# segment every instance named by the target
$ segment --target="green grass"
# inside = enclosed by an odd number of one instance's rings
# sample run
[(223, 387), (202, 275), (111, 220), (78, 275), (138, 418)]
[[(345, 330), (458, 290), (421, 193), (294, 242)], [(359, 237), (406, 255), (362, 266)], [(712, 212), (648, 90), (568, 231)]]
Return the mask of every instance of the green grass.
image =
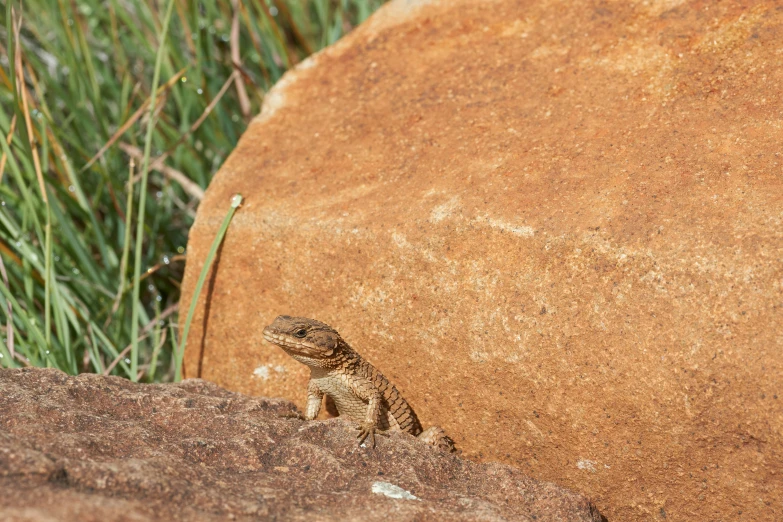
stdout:
[(256, 0), (195, 2), (183, 0), (28, 0), (24, 2), (0, 2), (0, 261), (0, 365), (7, 367), (32, 366), (55, 367), (72, 374), (88, 371), (121, 375), (134, 380), (170, 380), (179, 376), (177, 332), (179, 290), (184, 268), (187, 234), (205, 187), (235, 145), (249, 120), (258, 112), (265, 92), (291, 67), (311, 53), (333, 42), (379, 7), (381, 0)]

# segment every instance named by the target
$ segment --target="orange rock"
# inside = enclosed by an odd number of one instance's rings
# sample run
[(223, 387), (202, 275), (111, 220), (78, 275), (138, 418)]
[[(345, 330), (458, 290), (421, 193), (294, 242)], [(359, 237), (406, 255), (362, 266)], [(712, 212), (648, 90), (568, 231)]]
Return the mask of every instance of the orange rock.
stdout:
[(470, 458), (511, 463), (537, 478), (556, 482), (591, 496), (609, 520), (783, 520), (783, 125), (783, 53), (783, 13), (775, 2), (513, 2), (490, 2), (392, 2), (348, 37), (288, 74), (268, 97), (265, 106), (209, 188), (190, 237), (183, 302), (188, 304), (203, 261), (234, 192), (246, 197), (229, 230), (208, 289), (192, 327), (186, 355), (186, 371), (237, 391), (290, 398), (303, 405), (308, 370), (262, 340), (261, 329), (279, 314), (304, 315), (327, 322), (399, 387), (425, 425), (443, 426)]

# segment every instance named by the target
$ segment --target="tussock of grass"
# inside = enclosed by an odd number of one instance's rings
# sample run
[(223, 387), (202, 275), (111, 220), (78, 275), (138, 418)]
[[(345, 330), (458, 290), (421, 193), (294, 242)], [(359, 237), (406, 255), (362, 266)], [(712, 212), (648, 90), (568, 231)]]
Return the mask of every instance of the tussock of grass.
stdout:
[(8, 368), (26, 365), (56, 367), (73, 374), (88, 371), (122, 375), (135, 380), (166, 380), (179, 376), (176, 323), (187, 233), (206, 185), (235, 144), (250, 118), (257, 113), (264, 94), (287, 69), (314, 51), (333, 42), (379, 7), (380, 0), (241, 0), (227, 1), (145, 0), (30, 0), (0, 4), (0, 263), (1, 365)]

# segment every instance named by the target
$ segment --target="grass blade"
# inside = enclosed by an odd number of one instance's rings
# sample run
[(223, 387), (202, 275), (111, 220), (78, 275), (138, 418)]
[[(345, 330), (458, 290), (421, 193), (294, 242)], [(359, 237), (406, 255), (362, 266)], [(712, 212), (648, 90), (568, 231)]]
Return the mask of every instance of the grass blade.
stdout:
[[(381, 0), (257, 0), (222, 2), (188, 2), (181, 0), (9, 0), (0, 9), (0, 90), (0, 277), (1, 342), (0, 363), (4, 366), (52, 366), (73, 374), (83, 371), (102, 372), (115, 361), (110, 373), (137, 380), (171, 380), (181, 374), (180, 330), (171, 329), (179, 322), (179, 303), (188, 231), (206, 187), (245, 130), (248, 117), (258, 113), (264, 94), (290, 67), (352, 27), (381, 4)], [(135, 160), (136, 172), (130, 185), (127, 176), (129, 156)]]
[(160, 41), (155, 64), (151, 92), (149, 117), (142, 166), (142, 178), (140, 186), (139, 206), (136, 236), (132, 298), (131, 351), (131, 380), (137, 382), (139, 347), (138, 325), (141, 305), (139, 302), (140, 284), (139, 286), (144, 230), (144, 222), (146, 206), (146, 197), (149, 173), (149, 162), (153, 131), (155, 126), (155, 118), (156, 96), (163, 56), (166, 50), (165, 43), (175, 0), (169, 1), (159, 39)]
[(242, 196), (238, 194), (232, 197), (230, 209), (223, 221), (221, 226), (212, 244), (199, 276), (191, 301), (180, 342), (180, 345), (175, 355), (175, 382), (181, 381), (181, 373), (182, 361), (189, 331), (192, 319), (205, 281), (210, 269), (215, 256), (236, 210), (240, 205), (242, 201)]

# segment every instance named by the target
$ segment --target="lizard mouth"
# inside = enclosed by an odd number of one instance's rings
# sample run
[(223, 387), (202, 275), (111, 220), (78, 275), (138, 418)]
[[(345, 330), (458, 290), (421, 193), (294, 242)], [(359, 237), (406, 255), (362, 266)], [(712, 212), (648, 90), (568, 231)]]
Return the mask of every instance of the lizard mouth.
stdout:
[(285, 336), (276, 332), (272, 330), (267, 326), (263, 331), (263, 336), (265, 340), (272, 343), (280, 345), (285, 343)]
[(290, 336), (273, 330), (268, 327), (263, 330), (263, 336), (265, 340), (280, 347), (293, 349), (300, 348), (304, 344), (298, 341), (293, 341)]

